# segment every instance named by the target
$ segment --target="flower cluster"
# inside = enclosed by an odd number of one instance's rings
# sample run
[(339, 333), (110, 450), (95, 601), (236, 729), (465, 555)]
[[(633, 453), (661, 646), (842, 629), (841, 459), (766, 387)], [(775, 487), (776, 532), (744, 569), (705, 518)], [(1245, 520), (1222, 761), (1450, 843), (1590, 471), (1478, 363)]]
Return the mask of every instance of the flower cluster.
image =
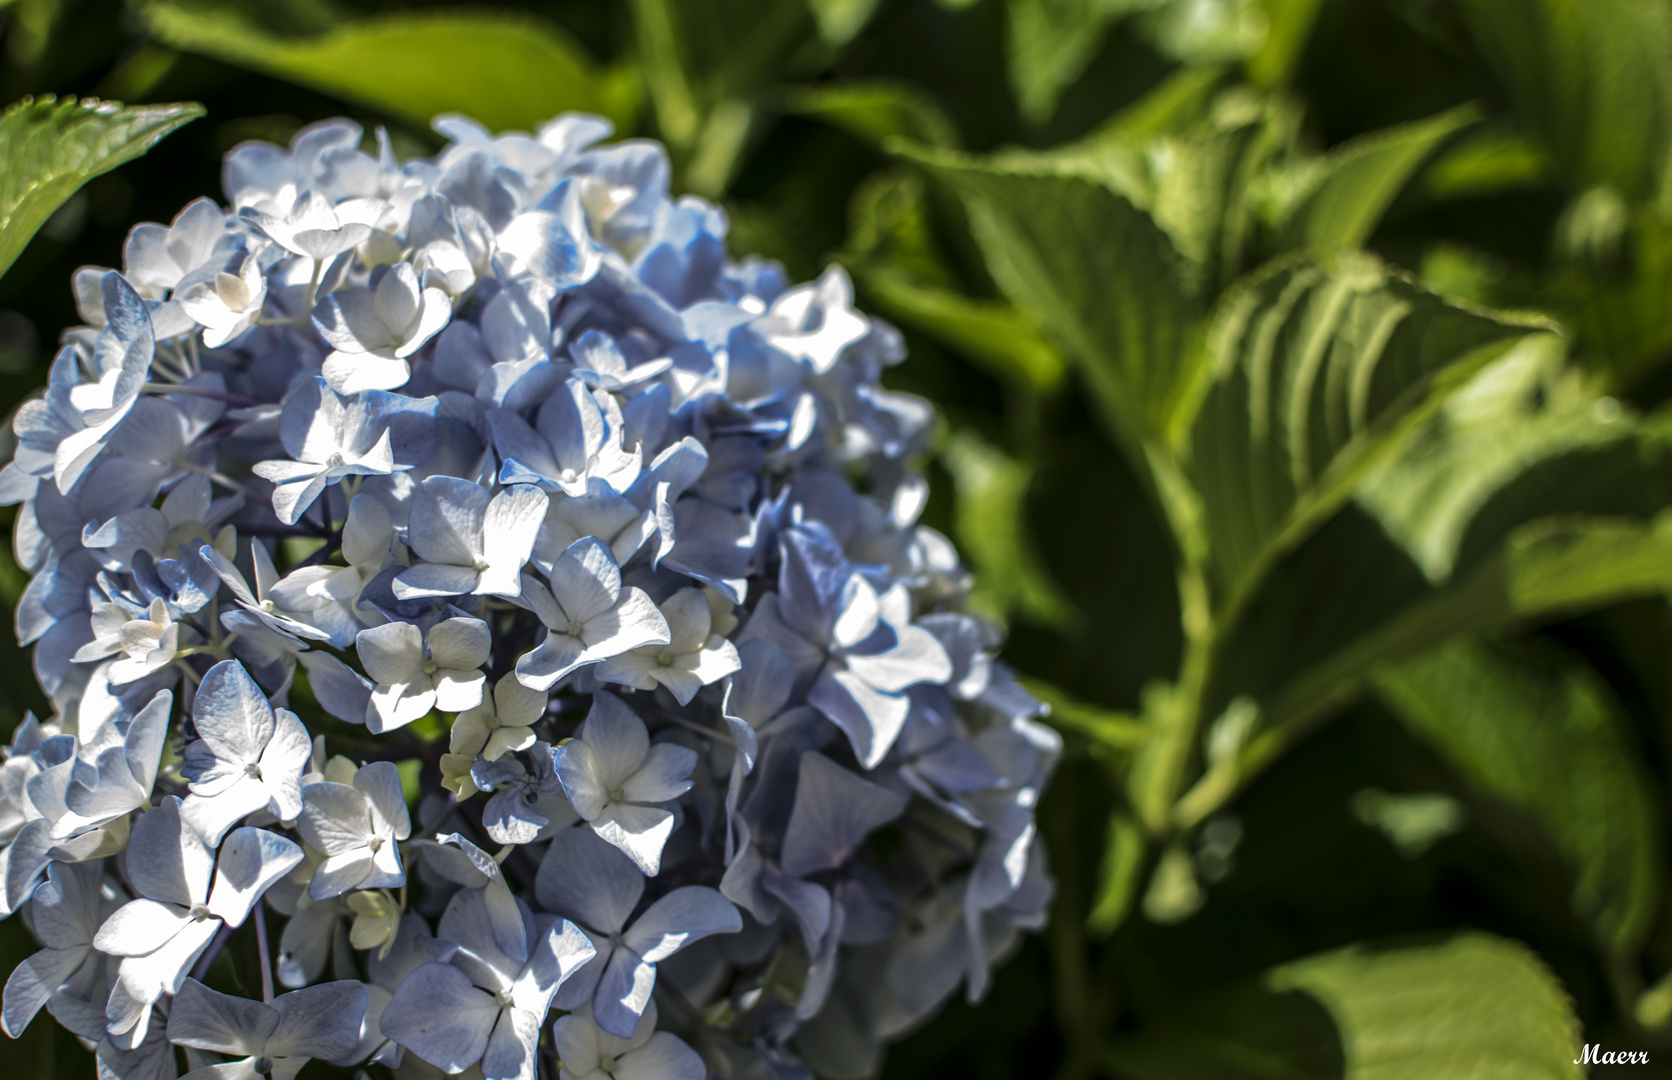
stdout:
[[(0, 498), (18, 507), (17, 557), (33, 576), (16, 616), (56, 715), (21, 726), (0, 765), (0, 914), (22, 913), (43, 947), (7, 981), (2, 1026), (15, 1036), (45, 1007), (123, 1080), (175, 1077), (178, 1055), (213, 1076), (293, 1076), (306, 1060), (509, 1078), (857, 1075), (960, 985), (979, 998), (996, 959), (1042, 921), (1051, 892), (1033, 810), (1059, 749), (1037, 703), (995, 659), (996, 630), (962, 608), (968, 580), (947, 540), (919, 523), (931, 408), (878, 382), (904, 354), (896, 331), (855, 311), (841, 270), (793, 287), (775, 264), (726, 257), (724, 214), (702, 200), (669, 198), (666, 155), (654, 142), (606, 144), (603, 121), (565, 115), (527, 137), (444, 116), (439, 157), (399, 163), (381, 132), (371, 153), (347, 120), (306, 128), (288, 148), (246, 143), (225, 159), (226, 209), (207, 199), (130, 234), (121, 271), (85, 268), (74, 281), (85, 326), (67, 332), (44, 395), (21, 407)], [(266, 989), (261, 1002), (233, 996), (224, 945), (246, 924)]]

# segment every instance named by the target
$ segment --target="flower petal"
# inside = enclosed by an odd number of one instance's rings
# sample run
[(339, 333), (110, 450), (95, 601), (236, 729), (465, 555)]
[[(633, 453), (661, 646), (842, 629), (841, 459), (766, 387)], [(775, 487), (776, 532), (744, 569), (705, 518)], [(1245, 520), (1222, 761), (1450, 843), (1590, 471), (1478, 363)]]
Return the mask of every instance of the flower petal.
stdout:
[(556, 833), (541, 862), (534, 888), (541, 907), (574, 920), (591, 930), (607, 935), (621, 932), (644, 890), (644, 876), (628, 857), (587, 828), (568, 828)]
[(280, 1014), (273, 1006), (209, 989), (195, 979), (188, 978), (183, 983), (169, 1011), (168, 1040), (178, 1045), (236, 1056), (255, 1055), (261, 1053), (268, 1038), (279, 1026)]
[(570, 620), (583, 625), (614, 606), (621, 592), (620, 572), (612, 551), (597, 538), (585, 537), (570, 545), (554, 563), (550, 577), (552, 595)]
[(595, 1020), (603, 1031), (624, 1039), (632, 1037), (653, 991), (657, 974), (655, 965), (645, 961), (628, 948), (616, 948), (594, 993), (593, 1012)]
[(270, 886), (292, 870), (304, 858), (301, 848), (290, 840), (271, 831), (245, 826), (232, 832), (222, 846), (217, 866), (214, 887), (208, 899), (209, 912), (220, 917), (230, 926), (239, 926), (261, 896)]
[(673, 800), (691, 788), (691, 781), (687, 779), (697, 764), (697, 753), (690, 748), (671, 743), (658, 743), (651, 746), (640, 767), (621, 784), (624, 800), (637, 803), (657, 803)]
[(280, 1018), (276, 1029), (268, 1036), (265, 1049), (267, 1056), (312, 1058), (334, 1063), (352, 1053), (358, 1044), (370, 996), (366, 985), (357, 981), (345, 980), (326, 983), (280, 995), (272, 1003)]
[(609, 803), (609, 784), (604, 776), (597, 752), (585, 739), (574, 739), (555, 749), (555, 770), (565, 794), (577, 813), (588, 822), (598, 817)]
[(459, 1072), (480, 1060), (501, 1010), (493, 997), (473, 986), (466, 975), (451, 964), (425, 963), (407, 975), (384, 1010), (379, 1022), (382, 1032), (434, 1066), (451, 1073)]
[(601, 777), (609, 781), (608, 787), (626, 779), (643, 764), (649, 751), (648, 731), (642, 719), (616, 695), (604, 691), (594, 694), (592, 706), (578, 734), (596, 754)]
[(623, 943), (650, 963), (657, 963), (693, 942), (712, 934), (738, 932), (742, 927), (741, 915), (733, 904), (713, 888), (693, 885), (677, 888), (657, 900), (642, 913), (623, 937)]
[(659, 871), (660, 856), (674, 825), (672, 812), (662, 809), (618, 802), (608, 807), (591, 825), (598, 835), (627, 854), (646, 876), (655, 876)]
[(701, 1080), (708, 1075), (707, 1068), (699, 1054), (681, 1039), (669, 1032), (657, 1031), (645, 1045), (618, 1058), (613, 1080)]
[(872, 831), (902, 814), (908, 801), (902, 794), (869, 782), (821, 754), (809, 750), (801, 756), (795, 802), (785, 834), (780, 860), (784, 873), (797, 877), (841, 866)]
[(486, 623), (475, 618), (451, 618), (436, 624), (429, 632), (429, 657), (439, 668), (461, 670), (475, 669), (488, 661), (493, 636)]
[(417, 626), (407, 623), (394, 622), (362, 631), (356, 636), (355, 652), (368, 676), (376, 683), (390, 685), (409, 683), (422, 674), (424, 657), (422, 633)]

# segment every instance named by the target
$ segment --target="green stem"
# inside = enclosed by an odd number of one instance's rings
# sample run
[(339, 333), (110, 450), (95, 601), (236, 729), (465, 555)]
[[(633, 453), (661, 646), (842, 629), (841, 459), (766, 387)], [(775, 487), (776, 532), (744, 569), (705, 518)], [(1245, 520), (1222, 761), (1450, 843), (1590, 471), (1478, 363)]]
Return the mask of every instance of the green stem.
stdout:
[(302, 315), (298, 320), (305, 319), (312, 310), (316, 303), (318, 286), (322, 275), (323, 264), (321, 260), (315, 259), (308, 287)]
[[(1158, 730), (1134, 762), (1131, 779), (1131, 798), (1141, 821), (1152, 835), (1163, 835), (1169, 831), (1174, 802), (1182, 792), (1204, 718), (1203, 713), (1219, 641), (1211, 625), (1187, 635), (1184, 655), (1176, 685), (1170, 690)], [(1181, 573), (1181, 591), (1196, 588), (1189, 571)]]

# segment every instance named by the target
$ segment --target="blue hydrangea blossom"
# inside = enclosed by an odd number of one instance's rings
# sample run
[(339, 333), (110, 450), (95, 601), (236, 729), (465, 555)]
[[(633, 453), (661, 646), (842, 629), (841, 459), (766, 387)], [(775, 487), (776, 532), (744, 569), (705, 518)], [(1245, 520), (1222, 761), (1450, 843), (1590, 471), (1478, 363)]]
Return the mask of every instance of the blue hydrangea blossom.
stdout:
[[(530, 133), (494, 134), (459, 116), (435, 121), (449, 145), (434, 159), (405, 161), (346, 119), (307, 127), (287, 148), (245, 143), (226, 157), (224, 205), (200, 198), (170, 224), (135, 228), (119, 270), (88, 266), (73, 281), (84, 325), (66, 332), (43, 396), (19, 409), (0, 499), (18, 506), (17, 559), (32, 577), (16, 616), (54, 715), (24, 723), (0, 756), (0, 916), (23, 911), (41, 946), (7, 981), (0, 1026), (15, 1035), (45, 1011), (98, 1051), (102, 1073), (123, 1080), (175, 1076), (175, 1046), (215, 1076), (292, 1076), (308, 1059), (511, 1077), (808, 1075), (829, 1068), (818, 1047), (864, 1062), (957, 990), (983, 995), (993, 966), (1044, 918), (1052, 887), (1033, 815), (1060, 748), (1037, 703), (995, 658), (1002, 635), (965, 608), (969, 580), (948, 540), (919, 522), (933, 409), (881, 382), (905, 352), (893, 328), (858, 311), (841, 268), (796, 286), (775, 263), (726, 255), (724, 211), (668, 191), (668, 159), (653, 142), (606, 143), (607, 123), (571, 114)], [(230, 938), (261, 959), (264, 1001), (233, 996), (215, 960)]]

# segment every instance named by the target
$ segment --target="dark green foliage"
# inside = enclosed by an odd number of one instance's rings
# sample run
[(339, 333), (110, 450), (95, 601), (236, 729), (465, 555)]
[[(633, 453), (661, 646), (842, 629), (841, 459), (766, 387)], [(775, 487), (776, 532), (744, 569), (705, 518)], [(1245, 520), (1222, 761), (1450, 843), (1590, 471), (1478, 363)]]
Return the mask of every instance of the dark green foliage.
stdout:
[[(899, 324), (912, 350), (889, 384), (933, 398), (945, 419), (925, 521), (955, 538), (980, 577), (971, 605), (1011, 626), (1007, 659), (1052, 707), (1068, 751), (1040, 815), (1059, 887), (1051, 927), (1026, 942), (980, 1005), (960, 1000), (890, 1053), (884, 1076), (1204, 1078), (1574, 1077), (1581, 1042), (1672, 1056), (1672, 929), (1663, 889), (1672, 740), (1672, 1), (1632, 0), (552, 0), (496, 11), (400, 0), (15, 0), (0, 3), (0, 92), (202, 102), (208, 115), (117, 172), (92, 180), (192, 114), (163, 113), (61, 171), (1, 237), (0, 386), (9, 407), (42, 382), (55, 334), (76, 321), (68, 278), (78, 264), (118, 265), (125, 230), (218, 189), (218, 155), (246, 137), (284, 141), (304, 123), (342, 113), (385, 126), (403, 151), (437, 145), (422, 121), (444, 109), (525, 128), (559, 109), (592, 110), (670, 146), (676, 187), (719, 199), (731, 217), (733, 251), (780, 258), (799, 279), (841, 261), (866, 308)], [(8, 1053), (19, 1075), (90, 1076), (88, 1055), (43, 1019)], [(22, 651), (0, 646), (0, 720), (42, 707)], [(4, 123), (84, 124), (72, 108), (36, 103)], [(16, 922), (0, 927), (4, 969), (30, 948)], [(14, 603), (26, 578), (0, 558), (0, 595)], [(240, 937), (211, 977), (240, 982)]]

